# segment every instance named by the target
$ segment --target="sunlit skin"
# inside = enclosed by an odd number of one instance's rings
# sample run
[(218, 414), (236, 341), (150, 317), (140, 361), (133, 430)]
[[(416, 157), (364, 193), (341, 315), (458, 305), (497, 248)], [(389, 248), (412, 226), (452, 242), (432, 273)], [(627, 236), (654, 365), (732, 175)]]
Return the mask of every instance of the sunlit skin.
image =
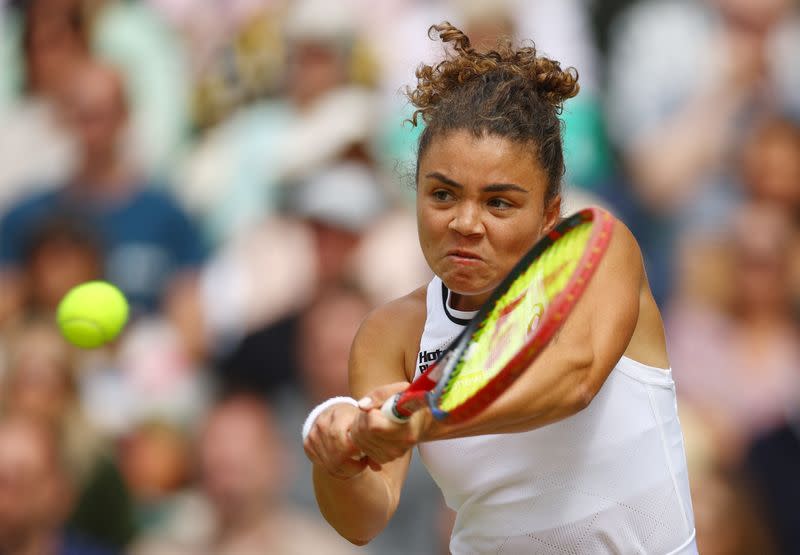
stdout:
[(433, 272), (441, 278), (452, 294), (451, 307), (460, 310), (476, 310), (481, 306), (514, 265), (534, 244), (537, 240), (557, 223), (560, 211), (560, 196), (545, 204), (548, 177), (540, 165), (531, 146), (494, 135), (474, 136), (466, 131), (454, 131), (434, 138), (419, 161), (416, 208), (420, 243), (425, 258)]

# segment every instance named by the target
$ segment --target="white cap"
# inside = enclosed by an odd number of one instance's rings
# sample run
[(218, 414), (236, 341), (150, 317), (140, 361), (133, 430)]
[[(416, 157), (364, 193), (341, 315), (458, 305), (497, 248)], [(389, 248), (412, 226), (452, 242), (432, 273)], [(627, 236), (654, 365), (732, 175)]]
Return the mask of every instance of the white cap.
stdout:
[(387, 208), (387, 199), (374, 175), (366, 165), (355, 162), (344, 162), (339, 164), (325, 168), (310, 178), (291, 187), (287, 192), (289, 211), (302, 217), (322, 222), (332, 226), (356, 232), (362, 231), (372, 224)]
[(334, 41), (352, 38), (356, 31), (356, 23), (354, 15), (345, 2), (324, 0), (295, 0), (290, 4), (290, 8), (285, 21), (285, 29), (286, 35), (289, 39), (300, 40), (306, 39), (323, 41), (328, 40)]

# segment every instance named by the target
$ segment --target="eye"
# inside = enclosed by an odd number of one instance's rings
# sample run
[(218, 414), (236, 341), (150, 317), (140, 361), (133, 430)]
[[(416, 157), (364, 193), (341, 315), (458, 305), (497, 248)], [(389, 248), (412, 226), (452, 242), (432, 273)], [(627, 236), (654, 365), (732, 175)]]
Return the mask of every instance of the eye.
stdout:
[(505, 199), (498, 197), (496, 197), (489, 200), (488, 204), (491, 208), (495, 208), (501, 210), (506, 210), (512, 208), (514, 205)]
[(453, 200), (454, 198), (453, 194), (449, 191), (444, 189), (436, 189), (430, 194), (436, 201), (443, 202), (447, 202)]

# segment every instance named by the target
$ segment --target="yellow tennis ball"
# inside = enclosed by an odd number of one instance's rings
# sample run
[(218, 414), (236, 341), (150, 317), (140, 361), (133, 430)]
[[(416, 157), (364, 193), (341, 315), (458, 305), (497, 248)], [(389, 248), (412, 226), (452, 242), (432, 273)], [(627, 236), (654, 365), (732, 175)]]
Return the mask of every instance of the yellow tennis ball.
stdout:
[(114, 339), (120, 332), (127, 321), (129, 309), (127, 300), (119, 289), (110, 283), (102, 281), (91, 281), (77, 286), (70, 290), (60, 302), (57, 312), (57, 321), (63, 335), (70, 343), (82, 348), (89, 349), (98, 347)]

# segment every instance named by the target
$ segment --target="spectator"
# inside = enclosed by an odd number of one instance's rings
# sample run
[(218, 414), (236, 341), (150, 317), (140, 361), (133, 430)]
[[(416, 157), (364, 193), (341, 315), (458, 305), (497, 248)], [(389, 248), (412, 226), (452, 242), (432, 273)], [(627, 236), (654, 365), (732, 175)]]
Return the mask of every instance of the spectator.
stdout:
[(146, 534), (153, 530), (157, 530), (163, 521), (167, 520), (180, 504), (182, 492), (188, 487), (191, 467), (189, 439), (181, 429), (168, 422), (156, 420), (142, 423), (124, 437), (120, 451), (120, 464), (127, 483), (134, 498), (136, 509), (137, 528), (140, 534)]
[(95, 231), (75, 218), (56, 216), (51, 219), (44, 220), (32, 234), (24, 250), (23, 261), (23, 282), (27, 295), (25, 313), (36, 313), (48, 316), (54, 316), (58, 303), (70, 289), (81, 283), (102, 277), (102, 266), (103, 262), (99, 239)]
[[(12, 319), (31, 314), (54, 315), (57, 305), (65, 293), (75, 285), (102, 276), (102, 257), (98, 238), (92, 229), (72, 216), (55, 214), (41, 222), (31, 233), (24, 246), (20, 268), (7, 277), (0, 296), (0, 329)], [(0, 271), (0, 283), (4, 279)]]
[(292, 385), (301, 387), (307, 399), (328, 398), (319, 396), (331, 392), (335, 395), (343, 395), (347, 390), (347, 363), (350, 345), (360, 322), (372, 306), (360, 292), (338, 285), (328, 284), (310, 304), (300, 311), (263, 328), (247, 337), (236, 351), (223, 363), (219, 379), (225, 389), (244, 389), (262, 395), (274, 395), (283, 387)]
[[(80, 43), (80, 54), (85, 59), (89, 52), (121, 70), (131, 99), (131, 121), (127, 138), (132, 144), (139, 164), (150, 174), (169, 170), (188, 130), (188, 89), (187, 68), (179, 41), (145, 3), (116, 0), (16, 0), (0, 39), (0, 114), (7, 103), (11, 122), (47, 123), (46, 119), (17, 116), (48, 115), (42, 107), (43, 90), (37, 85), (32, 87), (31, 77), (46, 73), (49, 84), (58, 85), (71, 73), (76, 43)], [(62, 162), (51, 168), (20, 172), (26, 166), (23, 160), (1, 170), (0, 179), (17, 177), (12, 184), (17, 188), (30, 185), (31, 178), (49, 184), (64, 178), (64, 162), (56, 156), (55, 143), (48, 127), (32, 125), (17, 125), (12, 130), (23, 133), (16, 135), (8, 134), (6, 153), (26, 153), (34, 150), (48, 155), (48, 162)], [(2, 60), (4, 50), (9, 55)], [(28, 31), (37, 29), (33, 36)], [(42, 143), (32, 142), (37, 137)], [(29, 35), (37, 38), (32, 42)]]
[[(64, 101), (65, 117), (80, 146), (80, 164), (70, 179), (58, 189), (24, 199), (10, 210), (0, 222), (0, 269), (12, 270), (21, 264), (24, 247), (34, 229), (55, 212), (68, 212), (79, 215), (96, 227), (104, 242), (105, 277), (118, 285), (129, 298), (135, 316), (162, 307), (173, 308), (172, 301), (184, 305), (192, 300), (194, 281), (192, 277), (204, 254), (200, 238), (188, 218), (170, 197), (156, 190), (121, 154), (120, 146), (127, 119), (127, 106), (119, 75), (106, 67), (87, 65), (78, 70), (68, 84)], [(196, 318), (183, 318), (176, 323), (192, 346), (196, 341)], [(179, 316), (192, 311), (172, 310)]]
[(270, 553), (285, 555), (313, 553), (335, 554), (357, 552), (331, 530), (288, 505), (283, 495), (290, 469), (285, 449), (277, 433), (275, 417), (260, 400), (245, 396), (233, 396), (219, 403), (211, 412), (202, 430), (199, 446), (202, 495), (195, 503), (187, 503), (183, 514), (177, 514), (158, 536), (143, 541), (135, 552), (144, 554), (243, 555)]
[(149, 175), (168, 176), (172, 174), (177, 159), (185, 145), (190, 129), (190, 79), (187, 56), (181, 40), (158, 14), (148, 6), (148, 2), (116, 0), (82, 0), (95, 9), (92, 30), (92, 47), (96, 56), (119, 70), (123, 76), (130, 101), (130, 124), (126, 138), (130, 141), (136, 164)]
[(649, 233), (641, 237), (657, 297), (662, 301), (671, 289), (672, 262), (677, 235), (698, 227), (707, 230), (723, 225), (737, 201), (737, 191), (728, 186), (733, 168), (730, 160), (743, 134), (766, 114), (778, 113), (800, 114), (800, 66), (796, 62), (796, 52), (800, 51), (800, 21), (795, 3), (788, 0), (743, 1), (737, 0), (706, 0), (698, 3), (679, 0), (650, 0), (633, 4), (615, 23), (609, 66), (608, 111), (611, 134), (620, 151), (638, 200), (645, 211)]
[[(8, 60), (0, 60), (0, 86), (6, 85), (9, 90), (6, 102), (0, 97), (0, 212), (4, 212), (9, 205), (25, 193), (54, 187), (56, 183), (66, 178), (74, 166), (76, 155), (74, 143), (58, 121), (56, 103), (63, 82), (77, 64), (83, 63), (87, 57), (89, 49), (86, 19), (77, 2), (72, 0), (47, 1), (32, 0), (24, 13), (9, 10), (11, 16), (0, 34), (0, 50), (18, 54), (19, 60), (11, 55)], [(19, 47), (17, 52), (12, 46), (12, 37), (18, 38)], [(15, 32), (15, 23), (21, 20), (20, 30)], [(19, 70), (17, 78), (12, 71), (16, 66)]]
[(725, 170), (727, 159), (747, 119), (774, 106), (783, 107), (787, 113), (800, 113), (799, 71), (792, 62), (800, 44), (800, 27), (793, 3), (787, 0), (772, 0), (754, 3), (735, 0), (707, 0), (701, 3), (660, 0), (651, 0), (633, 6), (618, 22), (617, 39), (611, 58), (610, 111), (615, 137), (624, 154), (644, 202), (657, 211), (675, 210), (698, 198), (711, 183), (713, 175)]
[(78, 398), (75, 354), (62, 338), (50, 319), (44, 320), (33, 319), (22, 323), (8, 334), (7, 366), (0, 392), (0, 408), (4, 414), (24, 416), (52, 429), (59, 438), (65, 472), (68, 472), (74, 493), (71, 511), (67, 513), (70, 528), (86, 537), (110, 546), (122, 547), (133, 538), (134, 526), (131, 501), (113, 456), (111, 447), (90, 423), (83, 411)]
[[(303, 309), (321, 290), (342, 280), (359, 282), (357, 263), (358, 250), (380, 225), (387, 206), (387, 200), (372, 170), (363, 163), (349, 161), (332, 164), (309, 177), (285, 188), (285, 218), (267, 218), (249, 233), (223, 249), (209, 265), (204, 276), (204, 307), (214, 336), (222, 338), (220, 357), (233, 358), (243, 339)], [(401, 279), (415, 272), (412, 264), (410, 270), (395, 272), (394, 279)], [(219, 279), (238, 282), (237, 288), (229, 288)], [(397, 243), (408, 236), (394, 234), (391, 240)], [(236, 372), (248, 371), (237, 364)]]
[[(723, 276), (730, 276), (730, 287), (720, 293), (717, 285), (706, 288), (716, 292), (722, 305), (715, 308), (714, 302), (683, 289), (671, 306), (666, 319), (671, 358), (678, 388), (683, 400), (693, 406), (712, 427), (712, 440), (718, 459), (733, 467), (739, 464), (750, 441), (782, 424), (789, 409), (800, 404), (800, 331), (793, 317), (788, 277), (790, 245), (794, 234), (791, 221), (784, 208), (763, 203), (747, 205), (738, 213), (732, 231), (730, 264), (721, 256)], [(713, 275), (708, 271), (712, 258), (704, 256), (685, 258), (695, 264), (686, 267), (685, 276), (700, 276), (699, 282)], [(692, 242), (688, 243), (687, 252), (691, 254)]]
[(758, 125), (746, 139), (743, 149), (741, 173), (746, 192), (756, 199), (769, 201), (784, 205), (800, 223), (800, 124), (788, 118), (772, 118)]
[(62, 465), (56, 438), (50, 432), (48, 428), (21, 418), (2, 418), (0, 422), (0, 551), (5, 555), (102, 555), (111, 553), (69, 533), (64, 527), (71, 503), (70, 480)]
[(271, 101), (260, 102), (238, 111), (236, 115), (208, 133), (189, 156), (184, 168), (181, 189), (187, 205), (205, 216), (208, 234), (216, 241), (223, 241), (249, 232), (266, 216), (274, 214), (280, 200), (280, 185), (288, 180), (299, 181), (315, 174), (334, 161), (346, 158), (355, 151), (367, 152), (374, 132), (375, 100), (371, 91), (355, 83), (349, 72), (357, 34), (351, 14), (343, 5), (313, 0), (302, 0), (289, 4), (284, 31), (286, 62), (282, 95)]

